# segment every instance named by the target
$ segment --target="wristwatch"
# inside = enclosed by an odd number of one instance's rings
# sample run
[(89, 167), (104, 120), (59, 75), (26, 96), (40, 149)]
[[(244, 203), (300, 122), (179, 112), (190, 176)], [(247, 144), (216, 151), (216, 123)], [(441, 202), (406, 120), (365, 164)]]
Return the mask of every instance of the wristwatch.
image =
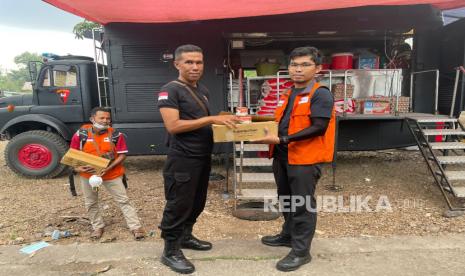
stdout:
[(280, 137), (279, 138), (280, 144), (288, 144), (289, 142), (289, 137), (287, 136), (282, 136)]

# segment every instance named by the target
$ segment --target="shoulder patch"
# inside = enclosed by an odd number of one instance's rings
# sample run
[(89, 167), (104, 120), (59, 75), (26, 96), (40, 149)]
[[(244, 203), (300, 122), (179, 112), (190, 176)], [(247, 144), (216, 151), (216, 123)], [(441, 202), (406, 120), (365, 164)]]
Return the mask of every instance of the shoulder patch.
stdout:
[(168, 98), (168, 92), (166, 91), (161, 91), (163, 92), (159, 92), (158, 97), (158, 101), (163, 100), (167, 100)]

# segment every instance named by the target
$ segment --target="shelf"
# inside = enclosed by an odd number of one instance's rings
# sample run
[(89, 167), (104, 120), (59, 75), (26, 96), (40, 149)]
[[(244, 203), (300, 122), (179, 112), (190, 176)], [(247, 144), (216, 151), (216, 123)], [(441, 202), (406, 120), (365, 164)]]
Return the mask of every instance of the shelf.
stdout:
[(277, 197), (277, 189), (242, 189), (242, 191), (241, 192), (237, 194), (237, 199), (258, 200), (276, 199)]
[[(318, 76), (329, 77), (329, 71), (331, 72), (332, 77), (344, 77), (346, 71), (348, 77), (351, 77), (360, 72), (365, 73), (365, 72), (378, 73), (383, 75), (387, 73), (391, 73), (394, 74), (400, 70), (402, 69), (349, 69), (351, 70), (324, 70), (320, 71), (323, 72), (316, 75)], [(278, 77), (275, 75), (271, 76), (264, 76), (250, 77), (244, 79), (246, 80), (260, 80), (275, 79)], [(279, 78), (288, 79), (289, 75), (283, 75)]]
[[(266, 166), (272, 166), (272, 160), (267, 158), (243, 158), (243, 162), (242, 165), (245, 166), (249, 167)], [(236, 166), (240, 167), (241, 165), (240, 158), (236, 158)]]
[[(267, 151), (269, 150), (269, 146), (266, 144), (244, 144), (244, 151)], [(235, 147), (236, 151), (240, 151), (241, 150), (241, 146), (239, 142), (238, 144), (235, 144)]]
[[(274, 76), (265, 76), (249, 77), (245, 78), (245, 80), (264, 80), (273, 79), (277, 79), (277, 76), (273, 75)], [(282, 75), (284, 76), (280, 76), (280, 79), (289, 79), (289, 76), (287, 75)]]
[[(242, 183), (275, 183), (274, 173), (242, 173)], [(237, 179), (238, 182), (240, 179), (240, 173), (236, 173)]]

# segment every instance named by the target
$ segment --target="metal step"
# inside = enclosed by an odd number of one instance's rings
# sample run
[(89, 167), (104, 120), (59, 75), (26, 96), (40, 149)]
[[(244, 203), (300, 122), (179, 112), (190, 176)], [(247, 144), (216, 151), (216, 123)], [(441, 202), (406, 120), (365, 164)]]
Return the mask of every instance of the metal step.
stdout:
[(422, 129), (423, 134), (427, 136), (446, 135), (465, 135), (465, 131), (458, 129)]
[(465, 143), (461, 142), (431, 142), (430, 145), (432, 149), (465, 149)]
[(437, 156), (438, 161), (442, 164), (458, 164), (465, 163), (465, 156)]
[[(272, 160), (267, 158), (243, 158), (243, 166), (271, 166), (272, 164)], [(240, 166), (240, 158), (236, 158), (236, 166)]]
[(465, 171), (445, 171), (445, 174), (448, 180), (452, 181), (457, 180), (465, 180)]
[[(242, 176), (242, 183), (275, 183), (275, 181), (273, 173), (243, 173)], [(240, 173), (236, 173), (238, 182), (240, 178)]]
[[(267, 151), (269, 150), (269, 146), (266, 144), (244, 144), (244, 151)], [(239, 144), (235, 144), (235, 147), (236, 151), (240, 151), (241, 149), (241, 145)]]
[(457, 119), (455, 118), (440, 117), (436, 117), (430, 116), (432, 117), (422, 117), (412, 118), (415, 119), (417, 122), (422, 123), (431, 123), (442, 122), (446, 123), (457, 122)]
[(261, 200), (272, 199), (277, 198), (277, 190), (275, 189), (242, 189), (241, 192), (236, 195), (238, 200), (239, 199)]
[(465, 186), (457, 186), (451, 185), (452, 187), (452, 191), (456, 197), (463, 198), (465, 198)]

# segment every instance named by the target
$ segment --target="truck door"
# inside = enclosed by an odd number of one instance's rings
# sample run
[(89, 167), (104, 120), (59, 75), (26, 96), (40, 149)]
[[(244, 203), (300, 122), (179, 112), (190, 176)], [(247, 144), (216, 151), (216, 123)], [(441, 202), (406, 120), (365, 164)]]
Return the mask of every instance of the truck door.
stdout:
[(77, 66), (73, 65), (48, 65), (42, 69), (36, 87), (36, 93), (34, 101), (35, 104), (32, 109), (33, 113), (47, 114), (57, 118), (66, 123), (72, 123), (83, 122), (83, 115), (82, 98), (79, 79), (79, 71)]

